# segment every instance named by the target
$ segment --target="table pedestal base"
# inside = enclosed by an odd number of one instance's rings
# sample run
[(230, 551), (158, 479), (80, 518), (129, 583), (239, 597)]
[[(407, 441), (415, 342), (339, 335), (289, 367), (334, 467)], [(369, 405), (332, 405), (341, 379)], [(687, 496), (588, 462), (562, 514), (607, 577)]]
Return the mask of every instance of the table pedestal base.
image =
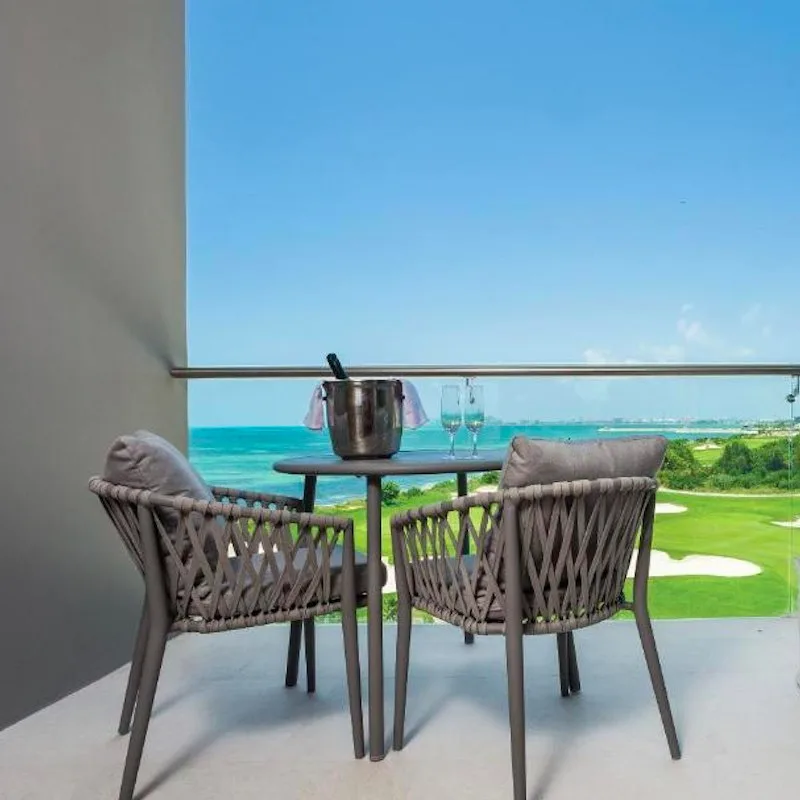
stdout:
[(381, 560), (382, 540), (382, 497), (381, 476), (373, 475), (367, 477), (367, 507), (366, 511), (367, 531), (368, 593), (368, 650), (369, 744), (370, 760), (375, 761), (383, 760), (385, 753), (384, 726), (382, 596), (382, 564)]

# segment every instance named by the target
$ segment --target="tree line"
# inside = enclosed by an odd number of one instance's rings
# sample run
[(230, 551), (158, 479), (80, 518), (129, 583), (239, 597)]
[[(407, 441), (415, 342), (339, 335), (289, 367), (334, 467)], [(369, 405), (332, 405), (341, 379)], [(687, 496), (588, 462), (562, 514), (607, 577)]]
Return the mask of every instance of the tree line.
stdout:
[(719, 459), (714, 464), (704, 465), (697, 459), (694, 444), (686, 440), (671, 440), (668, 445), (665, 460), (658, 478), (663, 486), (676, 489), (701, 489), (721, 491), (736, 489), (751, 489), (792, 490), (800, 488), (800, 434), (791, 438), (781, 438), (754, 446), (739, 438), (733, 438), (726, 441)]

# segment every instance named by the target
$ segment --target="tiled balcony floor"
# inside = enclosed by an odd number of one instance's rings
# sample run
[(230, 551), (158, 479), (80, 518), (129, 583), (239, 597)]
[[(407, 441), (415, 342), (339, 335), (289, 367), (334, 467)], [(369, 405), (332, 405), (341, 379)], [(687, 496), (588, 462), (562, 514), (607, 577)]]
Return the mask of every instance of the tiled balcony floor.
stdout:
[[(377, 763), (352, 759), (339, 628), (330, 626), (319, 629), (317, 694), (309, 697), (301, 686), (287, 691), (282, 684), (288, 629), (273, 627), (207, 636), (185, 635), (169, 643), (139, 781), (139, 796), (162, 800), (317, 798), (351, 800), (450, 798), (486, 800), (511, 798), (503, 639), (479, 637), (474, 647), (465, 647), (458, 631), (446, 626), (414, 626), (406, 748)], [(573, 800), (580, 798), (792, 798), (800, 793), (800, 692), (795, 681), (800, 663), (797, 619), (656, 622), (656, 634), (685, 757), (679, 762), (671, 762), (633, 624), (625, 622), (606, 623), (576, 634), (583, 693), (564, 701), (558, 693), (554, 636), (526, 640), (528, 797)], [(127, 672), (125, 668), (0, 733), (0, 797), (4, 800), (114, 800), (128, 741), (115, 733)], [(394, 628), (386, 627), (387, 740), (391, 724)]]

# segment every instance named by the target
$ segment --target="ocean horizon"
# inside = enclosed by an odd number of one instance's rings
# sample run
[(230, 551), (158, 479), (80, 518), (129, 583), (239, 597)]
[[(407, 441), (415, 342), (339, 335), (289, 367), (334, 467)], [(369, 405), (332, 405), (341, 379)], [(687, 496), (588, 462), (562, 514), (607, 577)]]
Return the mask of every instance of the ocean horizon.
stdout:
[[(189, 458), (208, 483), (255, 491), (268, 491), (302, 497), (302, 477), (276, 473), (271, 465), (284, 458), (332, 452), (327, 430), (313, 431), (301, 426), (272, 426), (268, 427), (191, 427), (189, 431)], [(539, 438), (568, 439), (610, 438), (638, 434), (660, 434), (670, 438), (704, 439), (710, 437), (726, 437), (745, 432), (745, 422), (733, 420), (673, 421), (622, 421), (616, 420), (591, 422), (491, 423), (482, 430), (478, 440), (478, 450), (503, 448), (518, 434)], [(317, 502), (322, 505), (341, 503), (364, 495), (363, 480), (353, 477), (330, 476), (319, 479), (317, 490)], [(449, 448), (449, 437), (437, 422), (431, 421), (421, 428), (403, 431), (402, 450), (443, 449)], [(427, 486), (438, 479), (434, 476), (409, 476), (393, 478), (403, 489)], [(456, 449), (466, 451), (471, 447), (471, 438), (463, 427), (456, 436)]]

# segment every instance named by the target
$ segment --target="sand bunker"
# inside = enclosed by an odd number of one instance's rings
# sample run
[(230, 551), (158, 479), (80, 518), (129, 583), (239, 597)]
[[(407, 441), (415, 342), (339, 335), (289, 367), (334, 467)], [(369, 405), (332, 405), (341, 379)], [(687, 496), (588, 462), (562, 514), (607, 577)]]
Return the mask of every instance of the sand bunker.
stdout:
[[(495, 485), (482, 485), (470, 490), (470, 493), (493, 493), (499, 491), (499, 487)], [(451, 499), (456, 499), (459, 495), (455, 492), (451, 494)]]
[(656, 502), (655, 513), (658, 514), (673, 514), (686, 512), (688, 509), (684, 506), (676, 504), (664, 502)]
[(387, 572), (387, 579), (386, 583), (382, 589), (382, 593), (394, 593), (397, 591), (395, 570), (393, 566), (389, 564), (385, 558), (382, 560)]
[[(761, 573), (762, 569), (758, 565), (748, 561), (722, 556), (698, 555), (690, 555), (680, 559), (672, 559), (670, 555), (663, 551), (653, 550), (651, 554), (650, 577), (698, 576), (725, 577), (733, 578), (754, 576)], [(628, 574), (629, 579), (634, 576), (637, 553), (634, 549), (634, 554)]]
[(792, 521), (774, 521), (772, 524), (783, 527), (790, 528), (800, 528), (800, 516), (796, 520)]

